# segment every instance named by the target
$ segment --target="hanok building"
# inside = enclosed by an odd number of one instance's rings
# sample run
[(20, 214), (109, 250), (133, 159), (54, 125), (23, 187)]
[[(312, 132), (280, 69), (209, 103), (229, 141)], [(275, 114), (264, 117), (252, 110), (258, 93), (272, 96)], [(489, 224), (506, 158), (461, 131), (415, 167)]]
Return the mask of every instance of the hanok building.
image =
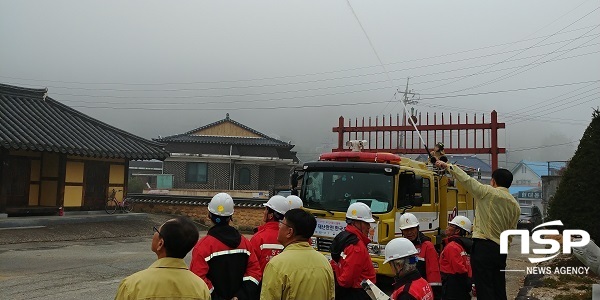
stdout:
[(228, 113), (225, 119), (194, 129), (184, 133), (157, 139), (156, 141), (166, 144), (165, 148), (170, 153), (170, 157), (164, 161), (164, 174), (173, 174), (173, 189), (203, 190), (210, 193), (221, 191), (244, 191), (236, 194), (241, 197), (265, 197), (279, 190), (289, 189), (289, 182), (290, 170), (299, 164), (295, 152), (291, 151), (294, 145), (268, 136), (231, 119)]
[(165, 159), (168, 155), (161, 144), (136, 136), (92, 118), (65, 105), (47, 96), (47, 89), (32, 89), (0, 84), (0, 213), (16, 214), (55, 213), (60, 206), (73, 210), (92, 210), (103, 209), (110, 192), (115, 189), (119, 201), (127, 191), (128, 165), (130, 160)]

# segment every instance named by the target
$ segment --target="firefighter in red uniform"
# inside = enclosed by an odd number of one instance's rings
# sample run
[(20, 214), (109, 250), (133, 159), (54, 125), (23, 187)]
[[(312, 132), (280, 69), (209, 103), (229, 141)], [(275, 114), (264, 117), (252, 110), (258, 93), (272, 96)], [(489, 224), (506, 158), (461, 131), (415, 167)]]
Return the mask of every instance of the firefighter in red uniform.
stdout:
[(417, 269), (418, 256), (418, 251), (410, 240), (403, 238), (395, 238), (387, 244), (384, 251), (385, 257), (384, 263), (390, 263), (392, 269), (395, 273), (394, 291), (391, 297), (392, 300), (434, 300), (434, 295), (430, 285), (425, 279), (423, 279)]
[(472, 273), (469, 254), (472, 244), (472, 240), (465, 237), (467, 233), (471, 233), (472, 223), (466, 216), (456, 216), (448, 225), (445, 232), (447, 237), (443, 240), (444, 248), (440, 255), (440, 268), (442, 279), (442, 299), (455, 300), (471, 300), (470, 293), (472, 289), (471, 279)]
[(209, 216), (214, 226), (209, 229), (207, 235), (198, 241), (192, 252), (192, 258), (190, 266), (190, 270), (204, 280), (211, 292), (211, 300), (234, 299), (242, 300), (249, 299), (258, 299), (259, 292), (258, 285), (261, 278), (260, 265), (252, 249), (251, 243), (233, 227), (229, 223), (234, 212), (234, 202), (230, 195), (223, 193), (219, 193), (212, 198), (208, 206)]
[(284, 247), (279, 243), (277, 239), (279, 228), (279, 221), (283, 220), (284, 215), (291, 207), (291, 201), (280, 195), (276, 195), (271, 197), (268, 202), (264, 204), (265, 208), (263, 215), (263, 220), (265, 224), (259, 227), (257, 232), (250, 240), (253, 250), (257, 257), (260, 264), (261, 275), (270, 259), (280, 253)]
[(332, 266), (336, 280), (336, 286), (335, 295), (336, 299), (371, 299), (361, 286), (362, 281), (368, 279), (375, 283), (376, 277), (376, 273), (371, 261), (367, 246), (370, 242), (368, 236), (371, 225), (374, 221), (371, 210), (365, 203), (354, 203), (349, 206), (346, 216), (347, 227), (335, 237), (330, 247), (332, 259), (330, 262)]
[(441, 295), (441, 278), (439, 266), (439, 258), (431, 239), (419, 231), (419, 222), (415, 215), (408, 213), (404, 213), (399, 220), (399, 226), (402, 232), (402, 235), (413, 243), (417, 250), (419, 260), (417, 264), (417, 269), (423, 278), (429, 282), (435, 295), (436, 299), (440, 299)]

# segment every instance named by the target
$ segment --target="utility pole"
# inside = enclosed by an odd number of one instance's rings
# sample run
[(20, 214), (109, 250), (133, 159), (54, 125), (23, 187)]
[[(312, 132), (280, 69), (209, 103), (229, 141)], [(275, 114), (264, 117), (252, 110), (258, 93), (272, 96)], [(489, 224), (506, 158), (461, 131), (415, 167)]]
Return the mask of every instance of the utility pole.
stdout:
[[(410, 77), (408, 77), (407, 80), (405, 90), (401, 101), (403, 102), (403, 107), (406, 107), (407, 105), (414, 104), (418, 103), (418, 99), (414, 98), (419, 95), (415, 93), (414, 94), (413, 90), (408, 90)], [(404, 130), (401, 134), (400, 138), (400, 142), (401, 148), (406, 149), (406, 148), (404, 144), (404, 138), (405, 134)], [(406, 126), (406, 109), (403, 109), (403, 113), (402, 124), (404, 126)], [(411, 96), (409, 100), (409, 95)]]

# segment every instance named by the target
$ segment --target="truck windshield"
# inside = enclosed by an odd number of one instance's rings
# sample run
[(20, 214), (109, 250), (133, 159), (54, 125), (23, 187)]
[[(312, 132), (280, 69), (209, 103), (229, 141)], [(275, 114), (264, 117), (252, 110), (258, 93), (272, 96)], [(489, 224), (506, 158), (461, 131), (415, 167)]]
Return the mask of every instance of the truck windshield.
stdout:
[(335, 211), (346, 212), (349, 205), (358, 202), (362, 202), (369, 205), (373, 213), (384, 213), (390, 211), (393, 206), (394, 176), (378, 173), (343, 172), (335, 171), (318, 171), (305, 173), (302, 189), (303, 197), (307, 208)]

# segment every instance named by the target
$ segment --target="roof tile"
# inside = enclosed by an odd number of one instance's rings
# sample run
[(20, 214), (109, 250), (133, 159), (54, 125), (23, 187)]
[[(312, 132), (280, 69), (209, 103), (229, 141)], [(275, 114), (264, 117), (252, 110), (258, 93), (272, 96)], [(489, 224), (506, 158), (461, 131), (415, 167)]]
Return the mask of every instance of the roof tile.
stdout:
[(163, 149), (163, 144), (141, 138), (90, 117), (59, 102), (47, 96), (47, 89), (31, 89), (15, 86), (0, 84), (0, 148), (45, 151), (94, 157), (134, 159), (165, 159), (169, 154)]

